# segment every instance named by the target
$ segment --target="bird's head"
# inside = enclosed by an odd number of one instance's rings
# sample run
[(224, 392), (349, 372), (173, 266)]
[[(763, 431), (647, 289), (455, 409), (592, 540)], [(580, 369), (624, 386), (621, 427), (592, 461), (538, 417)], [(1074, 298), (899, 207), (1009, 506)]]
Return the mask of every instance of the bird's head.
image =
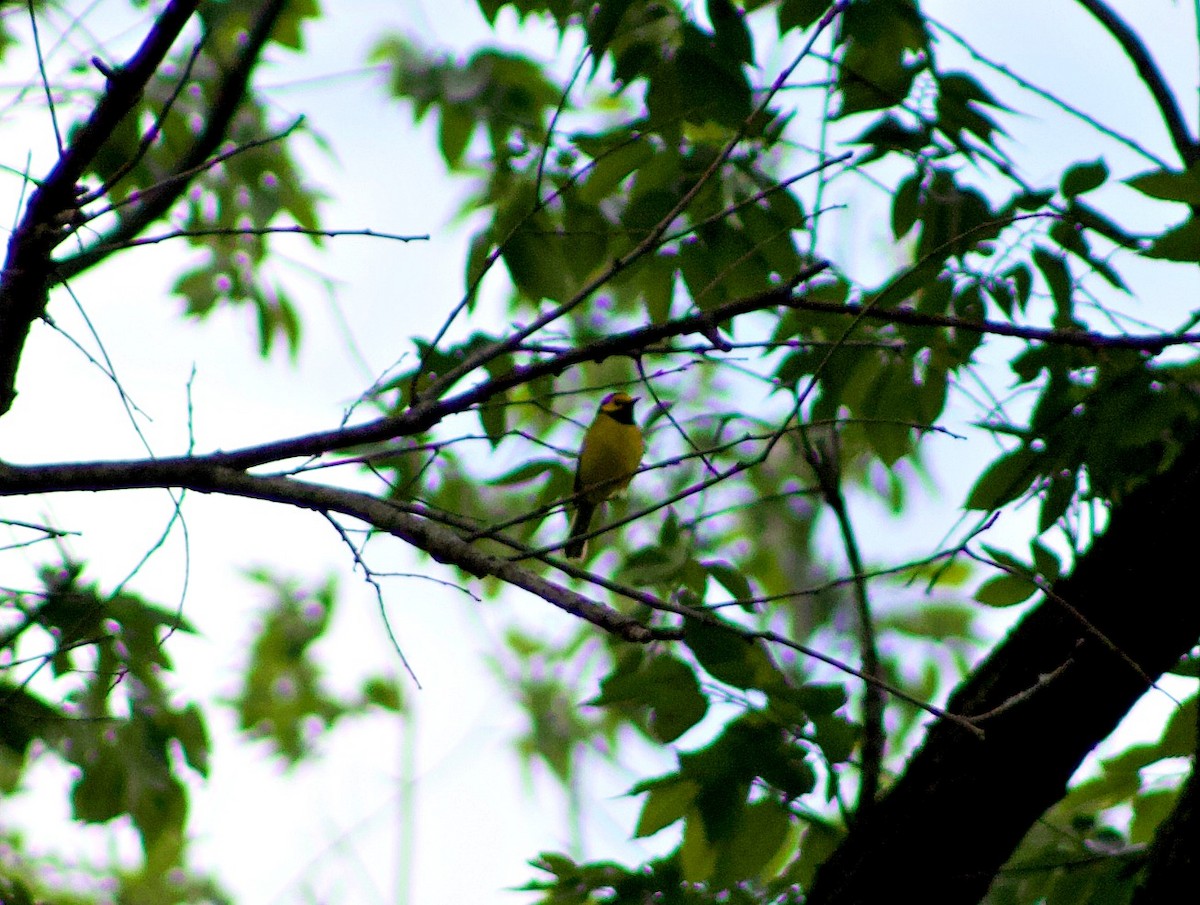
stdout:
[(618, 391), (605, 396), (600, 406), (600, 411), (623, 423), (633, 423), (633, 408), (639, 397), (632, 397), (626, 393)]

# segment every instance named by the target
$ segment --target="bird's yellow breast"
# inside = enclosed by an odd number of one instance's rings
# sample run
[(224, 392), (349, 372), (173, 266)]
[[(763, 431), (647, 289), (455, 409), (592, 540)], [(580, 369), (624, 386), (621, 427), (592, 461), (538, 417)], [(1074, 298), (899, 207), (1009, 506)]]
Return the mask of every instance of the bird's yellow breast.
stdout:
[(576, 480), (576, 491), (587, 491), (586, 498), (589, 502), (598, 503), (627, 487), (638, 468), (644, 451), (644, 441), (640, 430), (635, 424), (622, 424), (602, 411), (586, 433), (580, 454)]

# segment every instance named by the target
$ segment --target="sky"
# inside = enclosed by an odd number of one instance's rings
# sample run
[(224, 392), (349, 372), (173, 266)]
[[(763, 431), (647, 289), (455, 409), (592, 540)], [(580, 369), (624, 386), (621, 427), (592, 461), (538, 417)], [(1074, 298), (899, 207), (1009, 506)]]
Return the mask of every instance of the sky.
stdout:
[[(311, 586), (341, 575), (336, 624), (318, 649), (333, 689), (351, 695), (367, 674), (395, 675), (412, 703), (411, 724), (384, 717), (343, 724), (321, 744), (323, 758), (284, 775), (261, 746), (246, 746), (234, 737), (232, 712), (216, 710), (211, 778), (192, 798), (196, 866), (212, 869), (240, 902), (297, 902), (335, 890), (349, 902), (499, 901), (498, 890), (527, 882), (534, 873), (524, 862), (544, 849), (562, 850), (563, 802), (549, 782), (522, 774), (511, 743), (523, 728), (485, 661), (513, 612), (566, 629), (566, 619), (512, 593), (503, 604), (484, 604), (419, 576), (430, 568), (389, 538), (371, 544), (382, 567), (417, 575), (383, 582), (389, 618), (422, 690), (415, 690), (385, 636), (373, 591), (352, 573), (350, 554), (322, 518), (261, 503), (193, 496), (186, 503), (189, 557), (184, 614), (200, 628), (199, 638), (176, 637), (171, 652), (188, 696), (232, 696), (264, 595), (241, 576), (247, 568), (266, 564)], [(321, 256), (293, 241), (278, 270), (288, 276), (303, 312), (305, 340), (295, 366), (282, 354), (259, 360), (253, 318), (243, 311), (219, 312), (201, 323), (183, 321), (167, 290), (187, 255), (181, 246), (137, 250), (72, 286), (128, 394), (145, 415), (139, 424), (157, 455), (177, 454), (187, 447), (190, 406), (197, 450), (229, 448), (329, 427), (372, 381), (410, 351), (408, 336), (431, 335), (460, 294), (466, 235), (450, 225), (469, 186), (448, 180), (437, 157), (433, 120), (414, 127), (409, 111), (387, 100), (381, 75), (364, 64), (371, 45), (388, 29), (402, 29), (434, 44), (467, 47), (488, 37), (470, 3), (354, 3), (354, 16), (333, 2), (300, 56), (277, 53), (259, 75), (281, 123), (303, 112), (333, 150), (300, 143), (307, 178), (327, 191), (326, 226), (431, 236), (429, 241), (402, 244), (367, 238), (334, 238)], [(31, 338), (20, 376), (20, 401), (0, 426), (2, 457), (17, 462), (88, 460), (144, 454), (114, 391), (59, 333), (38, 327)], [(77, 532), (64, 546), (90, 563), (86, 576), (108, 588), (125, 579), (167, 524), (173, 506), (166, 493), (143, 492), (119, 496), (61, 497), (5, 507), (5, 517), (46, 521)], [(68, 772), (44, 758), (29, 777), (26, 807), (14, 806), (3, 817), (30, 829), (31, 840), (86, 839), (93, 858), (136, 853), (132, 833), (105, 827), (66, 826)], [(177, 534), (141, 568), (129, 588), (170, 607), (184, 587), (183, 544)], [(614, 836), (636, 860), (647, 850), (621, 839), (637, 810), (633, 798), (613, 801), (621, 820), (589, 828), (590, 837)], [(69, 299), (58, 298), (51, 309), (58, 327), (96, 353), (87, 327)], [(108, 2), (88, 14), (91, 34), (137, 39), (115, 19), (122, 3)], [(20, 131), (45, 155), (52, 147), (48, 125), (32, 113)], [(96, 49), (78, 33), (50, 59), (63, 65)], [(600, 793), (616, 800), (634, 780), (613, 775)], [(310, 266), (336, 283), (333, 295), (305, 279)], [(52, 551), (36, 547), (21, 555), (29, 572)], [(63, 20), (41, 25), (44, 41)]]
[[(372, 589), (354, 577), (348, 552), (321, 518), (260, 503), (192, 496), (186, 506), (189, 534), (184, 613), (201, 628), (199, 638), (178, 638), (171, 648), (190, 696), (232, 696), (263, 597), (241, 573), (264, 564), (314, 585), (337, 573), (341, 590), (335, 626), (319, 648), (333, 687), (349, 694), (369, 672), (398, 676), (413, 706), (410, 724), (383, 718), (347, 723), (321, 742), (322, 759), (285, 774), (256, 747), (234, 739), (231, 712), (216, 711), (212, 779), (193, 798), (194, 855), (244, 903), (522, 901), (499, 890), (526, 882), (535, 874), (524, 862), (541, 850), (566, 848), (564, 802), (549, 779), (523, 774), (511, 746), (523, 723), (494, 679), (486, 659), (512, 618), (567, 630), (566, 617), (518, 592), (484, 605), (418, 576), (437, 573), (393, 541), (373, 547), (375, 560), (419, 577), (393, 577), (384, 586), (389, 619), (422, 689), (411, 686), (384, 635)], [(403, 244), (368, 238), (336, 237), (319, 256), (298, 241), (285, 248), (277, 267), (293, 277), (305, 324), (305, 342), (294, 366), (281, 354), (261, 360), (246, 312), (219, 312), (201, 324), (183, 321), (167, 289), (188, 253), (169, 244), (131, 252), (72, 287), (127, 390), (145, 415), (139, 422), (157, 455), (177, 454), (188, 446), (189, 409), (198, 450), (229, 448), (329, 427), (370, 382), (408, 352), (407, 336), (432, 334), (461, 293), (466, 234), (454, 217), (470, 186), (447, 178), (438, 159), (432, 118), (414, 127), (408, 110), (387, 100), (380, 76), (363, 63), (373, 42), (386, 30), (399, 29), (433, 46), (466, 50), (492, 37), (467, 0), (332, 3), (299, 56), (276, 52), (259, 76), (281, 123), (303, 112), (333, 151), (300, 142), (307, 177), (331, 195), (323, 216), (327, 227), (430, 235), (428, 241)], [(17, 463), (140, 456), (140, 443), (114, 391), (58, 333), (40, 328), (33, 334), (20, 376), (18, 404), (0, 423), (0, 457)], [(1054, 86), (1083, 107), (1121, 90), (1127, 72), (1120, 59), (1095, 62), (1098, 34), (1076, 10), (1056, 21), (1035, 3), (971, 4), (943, 0), (924, 4), (936, 17), (954, 18), (985, 54)], [(172, 505), (166, 493), (58, 497), (5, 509), (5, 516), (44, 520), (78, 532), (65, 546), (89, 562), (88, 576), (108, 588), (125, 579), (167, 524)], [(868, 535), (868, 555), (895, 557), (897, 542), (933, 549), (991, 448), (936, 441), (935, 486), (913, 521), (899, 527), (876, 502), (855, 499), (857, 515), (884, 528)], [(629, 841), (639, 802), (625, 794), (635, 774), (599, 768), (589, 773), (590, 797), (601, 804), (585, 832), (587, 854), (635, 862), (669, 846), (670, 838)], [(1047, 149), (1037, 181), (1086, 153), (1090, 134), (1042, 109), (1022, 119), (1017, 144)], [(38, 839), (53, 839), (66, 820), (65, 772), (46, 761), (30, 777), (29, 807), (16, 817)], [(130, 588), (169, 605), (180, 599), (185, 583), (182, 541), (175, 536), (138, 573)], [(836, 224), (837, 245), (895, 256), (883, 218), (859, 216)], [(89, 12), (91, 34), (111, 42), (131, 39), (112, 0)], [(95, 855), (133, 851), (129, 832), (73, 827)], [(1134, 119), (1142, 105), (1104, 103), (1095, 111), (1132, 135), (1153, 136), (1155, 125)], [(60, 329), (94, 350), (88, 327), (68, 299), (59, 297), (52, 312)], [(43, 115), (17, 110), (36, 161), (52, 147)], [(535, 27), (521, 42), (568, 71), (575, 59)], [(61, 66), (95, 51), (88, 36), (77, 33), (48, 57)], [(1175, 64), (1176, 84), (1195, 84), (1194, 42)], [(4, 562), (32, 569), (50, 552), (37, 546)], [(309, 267), (335, 281), (332, 294), (304, 278)], [(0, 180), (0, 204), (14, 212), (13, 179)], [(1126, 175), (1148, 168), (1105, 148)], [(1151, 47), (1175, 47), (1170, 34), (1146, 31)], [(501, 39), (516, 41), (515, 23), (502, 16)], [(968, 411), (948, 414), (955, 428), (969, 428)], [(10, 62), (3, 83), (29, 79)], [(1030, 515), (1007, 516), (1015, 538)], [(44, 37), (62, 30), (62, 16), (43, 27)], [(654, 771), (648, 760), (637, 764), (640, 776)]]

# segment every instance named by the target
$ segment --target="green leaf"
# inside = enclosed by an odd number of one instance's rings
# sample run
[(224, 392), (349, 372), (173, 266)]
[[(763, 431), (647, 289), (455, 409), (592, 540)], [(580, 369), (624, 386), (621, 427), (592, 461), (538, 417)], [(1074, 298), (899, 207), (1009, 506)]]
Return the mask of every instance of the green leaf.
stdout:
[(1067, 475), (1055, 474), (1050, 480), (1043, 499), (1039, 515), (1038, 532), (1043, 533), (1053, 526), (1065, 515), (1074, 499), (1078, 486), (1077, 472), (1071, 471)]
[(649, 731), (656, 740), (665, 743), (673, 742), (705, 717), (708, 707), (708, 700), (701, 691), (695, 673), (690, 665), (671, 655), (664, 654), (643, 660), (622, 662), (601, 682), (600, 694), (586, 703), (590, 706), (619, 707), (649, 710)]
[(695, 782), (681, 779), (653, 786), (649, 792), (638, 819), (634, 832), (634, 838), (643, 838), (653, 835), (676, 821), (683, 819), (694, 803), (699, 787)]
[(1137, 846), (1144, 846), (1151, 843), (1159, 827), (1175, 807), (1179, 799), (1179, 789), (1174, 790), (1152, 790), (1139, 795), (1133, 799), (1133, 817), (1130, 827), (1129, 844)]
[(765, 688), (782, 680), (760, 643), (746, 638), (735, 630), (697, 619), (687, 618), (684, 624), (684, 640), (704, 668), (716, 679), (738, 688)]
[(36, 905), (34, 897), (26, 886), (19, 878), (10, 876), (0, 876), (0, 900), (8, 905)]
[(1093, 254), (1089, 245), (1085, 219), (1076, 217), (1080, 207), (1072, 200), (1068, 210), (1061, 219), (1055, 221), (1050, 228), (1048, 235), (1058, 245), (1081, 259), (1113, 287), (1127, 292), (1128, 288), (1118, 272), (1104, 259)]
[(814, 23), (829, 10), (830, 6), (828, 0), (784, 0), (779, 5), (777, 10), (778, 30), (781, 37), (787, 32), (793, 29), (805, 29)]
[(903, 269), (884, 285), (864, 299), (864, 304), (883, 309), (897, 307), (915, 294), (928, 291), (937, 285), (942, 266), (942, 259), (930, 258), (923, 259)]
[(1032, 578), (1036, 574), (1032, 564), (1024, 562), (1011, 553), (988, 544), (982, 544), (984, 551), (995, 561), (1022, 575)]
[(606, 0), (595, 6), (595, 13), (585, 24), (587, 40), (593, 56), (593, 69), (599, 66), (603, 55), (616, 34), (621, 21), (629, 7), (633, 5), (633, 0)]
[(730, 0), (708, 0), (707, 4), (709, 17), (714, 29), (714, 48), (717, 54), (726, 59), (746, 64), (752, 64), (754, 60), (753, 43), (741, 11), (736, 8)]
[(532, 482), (547, 474), (554, 474), (562, 471), (566, 468), (561, 460), (551, 459), (533, 459), (487, 482), (490, 486), (515, 486)]
[(505, 404), (507, 394), (501, 394), (479, 407), (478, 412), (481, 426), (494, 450), (506, 435), (508, 430), (508, 416), (509, 406)]
[(609, 234), (613, 225), (597, 206), (583, 202), (572, 193), (564, 193), (565, 208), (562, 218), (562, 250), (570, 273), (574, 278), (572, 285), (583, 282), (601, 267), (608, 263)]
[(842, 98), (840, 117), (863, 111), (895, 106), (908, 96), (915, 76), (924, 67), (918, 56), (928, 43), (924, 20), (913, 4), (891, 0), (858, 0), (843, 11), (842, 26), (846, 41), (845, 50), (838, 71), (838, 88)]
[(986, 144), (994, 145), (993, 133), (1002, 131), (995, 121), (980, 108), (984, 105), (1007, 110), (972, 76), (961, 72), (941, 73), (937, 78), (939, 90), (936, 103), (937, 125), (959, 147), (965, 149), (961, 133), (966, 132), (972, 133)]
[(878, 621), (880, 627), (919, 637), (928, 638), (941, 641), (972, 637), (971, 631), (975, 618), (975, 613), (965, 606), (948, 604), (934, 605), (927, 604), (913, 611), (893, 614)]
[(707, 561), (702, 564), (711, 576), (747, 611), (752, 611), (753, 607), (747, 603), (753, 596), (749, 581), (741, 571), (731, 564), (721, 561)]
[(917, 221), (919, 212), (920, 179), (919, 174), (914, 173), (901, 182), (893, 197), (891, 217), (891, 225), (894, 238), (898, 240), (907, 235)]
[(739, 128), (754, 110), (754, 102), (750, 85), (742, 68), (718, 52), (698, 29), (685, 24), (682, 29), (683, 45), (674, 57), (673, 66), (678, 82), (684, 117), (689, 122), (700, 124), (712, 122), (732, 128)]
[(470, 241), (465, 273), (465, 288), (471, 293), (469, 311), (474, 303), (474, 294), (480, 281), (490, 266), (490, 258), (493, 247), (490, 229), (484, 229), (474, 235)]
[(860, 729), (856, 724), (836, 714), (813, 718), (816, 743), (830, 763), (835, 764), (845, 763), (849, 760), (860, 737)]
[(1050, 190), (1020, 192), (1013, 195), (1009, 203), (1011, 208), (1024, 211), (1037, 211), (1047, 206), (1054, 196), (1054, 192)]
[(805, 758), (803, 752), (794, 746), (784, 744), (772, 749), (764, 749), (760, 761), (757, 766), (757, 772), (761, 779), (782, 794), (784, 800), (791, 801), (812, 791), (817, 786), (817, 776), (815, 771)]
[(569, 293), (567, 279), (568, 267), (562, 253), (562, 243), (548, 217), (538, 215), (531, 215), (503, 244), (501, 256), (514, 283), (523, 294), (533, 301), (545, 299), (564, 301)]
[(988, 606), (1002, 608), (1023, 603), (1040, 590), (1035, 583), (1027, 578), (1008, 573), (1004, 573), (987, 581), (975, 592), (974, 599)]
[(848, 700), (848, 693), (843, 685), (813, 683), (806, 683), (798, 689), (799, 697), (808, 712), (817, 715), (828, 715), (846, 704)]
[(350, 711), (349, 705), (331, 696), (325, 689), (320, 670), (309, 649), (325, 633), (336, 599), (336, 585), (331, 580), (314, 589), (303, 589), (295, 584), (260, 573), (251, 576), (274, 591), (274, 598), (261, 615), (261, 627), (253, 644), (235, 704), (241, 731), (252, 737), (267, 740), (275, 753), (291, 766), (312, 752), (315, 740), (314, 725), (328, 727)]
[(1168, 671), (1173, 674), (1188, 678), (1200, 678), (1200, 655), (1186, 654)]
[(72, 789), (71, 796), (73, 818), (89, 823), (104, 823), (126, 812), (127, 771), (111, 746), (105, 746), (100, 757), (86, 765)]
[(779, 685), (768, 690), (769, 701), (772, 709), (779, 713), (787, 724), (802, 724), (805, 720), (818, 716), (828, 716), (846, 704), (848, 696), (844, 687), (840, 685), (813, 683), (806, 683), (798, 687)]
[(1143, 173), (1126, 180), (1126, 184), (1149, 197), (1167, 201), (1180, 202), (1190, 205), (1200, 205), (1200, 164), (1194, 164), (1185, 171), (1160, 170)]
[(661, 252), (654, 256), (643, 260), (639, 271), (644, 299), (647, 313), (652, 323), (661, 324), (669, 320), (675, 293), (676, 275), (679, 265), (677, 256), (668, 252)]
[(899, 152), (908, 157), (918, 154), (927, 146), (931, 138), (930, 131), (924, 124), (910, 125), (900, 120), (890, 112), (882, 116), (856, 137), (849, 139), (847, 143), (868, 145), (870, 150), (858, 160), (860, 165), (883, 157), (892, 152)]
[(1174, 710), (1163, 732), (1161, 740), (1161, 757), (1188, 756), (1196, 751), (1197, 743), (1197, 710), (1200, 706), (1200, 697), (1194, 695)]
[(1149, 248), (1143, 252), (1145, 257), (1181, 262), (1192, 263), (1200, 261), (1200, 221), (1193, 214), (1180, 225), (1169, 230), (1153, 240)]
[(739, 211), (738, 216), (752, 244), (754, 254), (760, 256), (773, 272), (784, 278), (789, 278), (801, 269), (803, 260), (793, 236), (794, 225), (790, 222), (791, 216), (780, 216), (781, 211), (792, 206), (777, 201), (773, 205), (757, 204), (746, 206)]
[(1026, 491), (1039, 472), (1040, 456), (1028, 448), (1023, 446), (1003, 455), (992, 463), (976, 482), (969, 494), (965, 504), (967, 508), (972, 510), (993, 511), (1016, 499)]
[(452, 170), (457, 169), (469, 144), (476, 127), (477, 121), (471, 109), (465, 106), (446, 104), (440, 109), (439, 126), (439, 149), (448, 168)]
[(788, 869), (789, 878), (795, 881), (803, 888), (807, 888), (814, 882), (817, 871), (840, 845), (846, 832), (830, 823), (815, 820), (808, 823), (801, 838), (796, 859)]
[(1061, 191), (1064, 196), (1070, 198), (1093, 190), (1103, 184), (1108, 178), (1109, 170), (1102, 158), (1091, 162), (1078, 164), (1070, 168), (1064, 173), (1060, 185)]
[(1004, 273), (1004, 278), (1012, 281), (1015, 287), (1017, 306), (1020, 311), (1024, 312), (1028, 303), (1032, 290), (1032, 276), (1027, 265), (1021, 263), (1014, 266)]
[[(632, 553), (622, 564), (617, 577), (623, 583), (638, 587), (678, 586), (683, 576), (688, 562), (687, 557), (661, 545), (653, 545), (644, 547)], [(666, 520), (663, 527), (669, 527), (669, 520)]]
[(703, 821), (694, 809), (688, 816), (684, 826), (683, 838), (679, 851), (680, 864), (685, 882), (698, 884), (705, 882), (712, 874), (716, 866), (718, 852), (709, 842)]
[(579, 190), (579, 199), (591, 204), (598, 204), (614, 194), (623, 181), (646, 165), (654, 155), (653, 146), (642, 138), (632, 138), (609, 150), (605, 150), (595, 161)]
[(209, 774), (209, 755), (211, 747), (203, 711), (198, 705), (193, 703), (188, 705), (178, 712), (171, 721), (172, 734), (179, 740), (187, 765), (201, 776), (207, 778)]
[(1060, 328), (1068, 328), (1072, 326), (1070, 314), (1072, 307), (1072, 282), (1069, 270), (1063, 257), (1038, 246), (1032, 252), (1033, 261), (1047, 283), (1051, 296), (1055, 303), (1057, 313), (1053, 323)]
[(767, 798), (749, 805), (742, 811), (739, 829), (730, 841), (721, 849), (713, 879), (714, 886), (730, 886), (741, 882), (764, 879), (763, 872), (789, 840), (791, 833), (791, 820), (789, 811), (775, 799)]
[(670, 57), (660, 62), (652, 72), (645, 98), (651, 126), (669, 135), (678, 132), (684, 123), (703, 125), (710, 122), (736, 129), (753, 111), (753, 99), (749, 83), (740, 68), (712, 52), (707, 36), (693, 26), (685, 24), (682, 29), (683, 35), (682, 46)]
[(705, 246), (697, 239), (689, 239), (681, 244), (679, 259), (681, 276), (693, 303), (702, 310), (710, 309), (728, 300), (718, 281), (712, 258)]
[(663, 743), (674, 742), (704, 718), (708, 709), (708, 699), (701, 691), (695, 674), (690, 667), (674, 658), (659, 657), (655, 659), (647, 676), (652, 689), (647, 695), (647, 701), (651, 709), (649, 728), (654, 738)]
[(913, 385), (913, 374), (910, 364), (899, 362), (880, 369), (859, 407), (859, 412), (866, 421), (863, 426), (868, 441), (885, 466), (890, 467), (912, 451), (912, 424), (920, 418), (914, 406), (920, 401)]
[(374, 707), (396, 713), (403, 713), (405, 709), (401, 688), (393, 679), (384, 677), (371, 677), (364, 682), (362, 688), (362, 697), (364, 702)]
[(1061, 563), (1055, 553), (1035, 538), (1031, 545), (1035, 570), (1037, 575), (1046, 581), (1051, 583), (1057, 580), (1061, 574)]
[(678, 200), (677, 194), (657, 188), (641, 189), (639, 176), (639, 188), (621, 214), (621, 222), (633, 242), (640, 241), (652, 230), (658, 227), (671, 211)]
[(204, 315), (215, 307), (221, 295), (218, 288), (220, 275), (210, 267), (202, 267), (187, 272), (177, 280), (172, 289), (174, 293), (183, 296), (186, 301), (186, 312), (192, 315)]

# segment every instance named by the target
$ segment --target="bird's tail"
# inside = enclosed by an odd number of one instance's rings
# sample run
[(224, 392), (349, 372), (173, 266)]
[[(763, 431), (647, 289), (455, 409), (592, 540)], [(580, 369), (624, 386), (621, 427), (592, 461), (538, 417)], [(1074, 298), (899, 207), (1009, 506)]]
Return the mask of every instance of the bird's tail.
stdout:
[(577, 506), (571, 525), (569, 538), (564, 551), (567, 558), (580, 559), (584, 554), (587, 542), (584, 536), (588, 533), (590, 524), (596, 508), (595, 504), (580, 499)]

